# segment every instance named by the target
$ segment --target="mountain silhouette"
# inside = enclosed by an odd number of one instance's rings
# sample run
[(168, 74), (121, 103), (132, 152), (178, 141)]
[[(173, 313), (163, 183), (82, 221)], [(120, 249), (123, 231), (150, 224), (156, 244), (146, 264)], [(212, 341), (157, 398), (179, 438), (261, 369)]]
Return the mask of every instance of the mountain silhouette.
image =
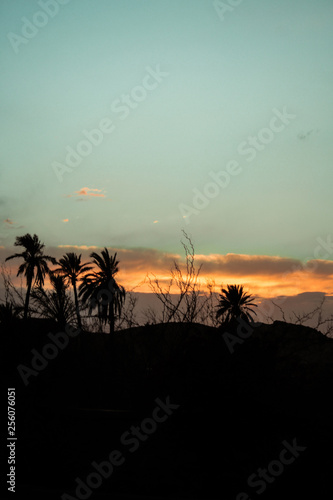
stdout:
[[(3, 332), (8, 350), (7, 362), (12, 384), (16, 387), (19, 404), (21, 443), (21, 463), (25, 464), (20, 479), (22, 491), (37, 494), (40, 487), (44, 497), (55, 498), (65, 492), (75, 495), (75, 477), (85, 477), (93, 461), (103, 460), (112, 449), (122, 449), (127, 460), (91, 498), (150, 498), (235, 498), (242, 491), (256, 497), (246, 481), (250, 475), (279, 456), (283, 442), (295, 440), (306, 449), (301, 457), (268, 487), (264, 498), (279, 498), (312, 493), (313, 498), (325, 498), (331, 491), (328, 472), (332, 470), (333, 460), (329, 451), (333, 445), (331, 396), (333, 387), (333, 341), (313, 329), (277, 321), (272, 324), (252, 325), (252, 333), (231, 352), (225, 341), (223, 329), (196, 324), (170, 323), (132, 328), (116, 333), (111, 345), (107, 334), (80, 333), (69, 340), (68, 345), (37, 374), (30, 376), (26, 388), (17, 369), (18, 365), (30, 366), (33, 349), (40, 354), (57, 332), (57, 325), (47, 320), (29, 320), (25, 327)], [(180, 406), (165, 424), (159, 424), (156, 431), (134, 454), (126, 452), (118, 442), (122, 433), (151, 415), (157, 398)], [(37, 462), (39, 472), (37, 477), (35, 471)], [(238, 334), (236, 329), (228, 334)]]

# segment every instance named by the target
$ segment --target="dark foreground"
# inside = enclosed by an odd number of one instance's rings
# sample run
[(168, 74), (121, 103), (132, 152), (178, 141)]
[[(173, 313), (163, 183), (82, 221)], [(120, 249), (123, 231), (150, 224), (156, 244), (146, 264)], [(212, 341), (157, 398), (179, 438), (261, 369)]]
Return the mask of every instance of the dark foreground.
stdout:
[(162, 499), (282, 499), (310, 497), (317, 500), (332, 498), (333, 442), (333, 342), (314, 330), (278, 322), (258, 327), (230, 353), (220, 330), (198, 325), (173, 324), (150, 326), (119, 332), (112, 341), (108, 335), (81, 333), (61, 347), (44, 349), (47, 344), (54, 344), (48, 332), (59, 333), (55, 326), (45, 321), (14, 324), (1, 335), (6, 344), (7, 386), (16, 388), (16, 494), (8, 492), (1, 498)]

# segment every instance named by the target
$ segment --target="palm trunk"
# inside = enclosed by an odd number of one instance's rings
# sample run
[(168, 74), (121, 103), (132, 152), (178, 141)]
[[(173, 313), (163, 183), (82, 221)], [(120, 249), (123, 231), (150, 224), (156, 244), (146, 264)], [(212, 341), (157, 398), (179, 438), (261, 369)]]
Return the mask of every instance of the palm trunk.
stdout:
[(109, 304), (109, 315), (110, 335), (113, 335), (114, 333), (115, 321), (113, 304), (114, 298), (112, 294), (112, 298)]
[(30, 278), (27, 278), (27, 290), (25, 299), (24, 314), (24, 320), (26, 320), (28, 315), (29, 303), (30, 294), (32, 285), (32, 277), (28, 277)]
[(78, 324), (79, 329), (81, 330), (82, 328), (80, 313), (79, 308), (79, 306), (77, 292), (76, 283), (75, 281), (71, 284), (73, 284), (74, 294), (75, 302), (76, 312)]

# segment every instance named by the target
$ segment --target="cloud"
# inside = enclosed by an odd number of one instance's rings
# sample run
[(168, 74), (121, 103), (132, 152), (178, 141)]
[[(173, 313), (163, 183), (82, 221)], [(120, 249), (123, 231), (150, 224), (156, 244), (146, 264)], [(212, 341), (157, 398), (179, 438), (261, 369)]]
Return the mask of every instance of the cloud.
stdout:
[(309, 260), (306, 264), (306, 269), (315, 274), (318, 275), (329, 277), (333, 277), (333, 261), (319, 260)]
[(85, 250), (96, 249), (100, 248), (98, 246), (94, 246), (78, 245), (58, 245), (57, 249), (58, 248), (64, 248), (76, 250)]
[(301, 132), (297, 135), (298, 139), (303, 140), (307, 139), (310, 135), (314, 133), (318, 133), (319, 131), (319, 129), (313, 130), (315, 129), (312, 129), (306, 132)]
[(80, 190), (75, 192), (77, 196), (82, 196), (91, 198), (92, 197), (96, 197), (105, 198), (105, 194), (99, 189), (94, 189), (86, 187), (82, 188)]
[(104, 190), (93, 188), (84, 187), (79, 190), (74, 192), (74, 194), (64, 195), (64, 197), (69, 198), (73, 197), (76, 198), (76, 201), (87, 201), (88, 199), (95, 198), (106, 198), (106, 194), (102, 191)]
[[(198, 280), (204, 285), (209, 280), (215, 280), (217, 291), (221, 284), (244, 284), (251, 292), (263, 297), (270, 297), (280, 295), (291, 295), (306, 292), (318, 292), (333, 293), (333, 282), (328, 280), (333, 273), (333, 261), (313, 260), (306, 262), (296, 259), (275, 256), (236, 254), (211, 254), (209, 255), (195, 255), (195, 262), (196, 268), (203, 265)], [(134, 248), (130, 249), (114, 248), (109, 248), (110, 253), (116, 253), (120, 264), (119, 280), (124, 286), (131, 288), (141, 283), (140, 291), (147, 292), (151, 291), (147, 283), (142, 284), (149, 273), (156, 276), (162, 283), (167, 283), (170, 278), (170, 270), (175, 260), (184, 269), (185, 265), (184, 258), (180, 255), (147, 248)], [(76, 246), (66, 246), (66, 248), (78, 249), (87, 252), (86, 257), (89, 261), (89, 254), (95, 247)]]
[(305, 133), (300, 133), (296, 136), (301, 140), (303, 140), (307, 138), (313, 131), (314, 130), (311, 130)]
[(75, 192), (80, 196), (101, 197), (105, 197), (105, 194), (102, 194), (102, 190), (98, 189), (95, 189), (84, 187), (85, 188), (81, 188), (81, 190)]
[(5, 223), (5, 227), (8, 229), (20, 229), (25, 227), (23, 225), (19, 225), (15, 222), (9, 218), (5, 219), (2, 221)]
[[(333, 261), (323, 260), (311, 260), (304, 262), (300, 260), (276, 256), (237, 254), (217, 254), (203, 255), (195, 255), (195, 263), (197, 270), (201, 264), (202, 266), (198, 281), (205, 287), (207, 280), (216, 282), (215, 291), (219, 291), (221, 285), (232, 284), (243, 284), (248, 291), (258, 297), (269, 298), (281, 295), (289, 296), (309, 292), (313, 293), (318, 292), (333, 295)], [(175, 260), (185, 271), (185, 260), (183, 255), (166, 252), (150, 248), (124, 248), (108, 247), (109, 252), (113, 254), (117, 252), (117, 260), (119, 260), (119, 282), (128, 290), (135, 289), (141, 292), (152, 292), (146, 279), (149, 273), (153, 279), (154, 274), (163, 286), (170, 281), (170, 271)], [(101, 252), (102, 247), (91, 245), (75, 245), (63, 244), (56, 247), (48, 248), (44, 251), (59, 260), (65, 252), (76, 252), (82, 254), (82, 262), (89, 262), (91, 252)], [(13, 248), (0, 249), (1, 260), (13, 253)]]
[(218, 272), (223, 273), (229, 273), (236, 276), (267, 275), (277, 275), (290, 272), (294, 268), (302, 264), (299, 260), (288, 258), (284, 258), (277, 256), (262, 256), (254, 255), (234, 254), (230, 253), (225, 255), (218, 254), (202, 255), (195, 255), (198, 262), (203, 265), (204, 269), (209, 273), (214, 273)]
[(69, 219), (64, 219), (61, 221), (65, 223), (69, 222)]

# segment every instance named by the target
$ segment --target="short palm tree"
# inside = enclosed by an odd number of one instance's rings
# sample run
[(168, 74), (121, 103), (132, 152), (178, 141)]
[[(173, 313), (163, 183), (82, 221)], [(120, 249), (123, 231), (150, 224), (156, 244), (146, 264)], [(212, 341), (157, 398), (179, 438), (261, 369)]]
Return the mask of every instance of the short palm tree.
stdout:
[(64, 276), (58, 275), (52, 272), (50, 275), (50, 282), (53, 290), (49, 291), (46, 291), (40, 286), (32, 291), (31, 297), (37, 306), (37, 311), (42, 317), (56, 321), (60, 328), (65, 328), (65, 326), (73, 321), (75, 317), (75, 306), (68, 292), (69, 285), (67, 284)]
[(221, 292), (216, 316), (217, 318), (222, 317), (226, 323), (240, 318), (246, 321), (253, 321), (252, 314), (256, 314), (253, 308), (258, 306), (253, 301), (253, 295), (245, 293), (243, 285), (227, 285), (227, 288), (221, 288)]
[(45, 246), (39, 239), (36, 233), (32, 236), (28, 233), (20, 237), (16, 237), (15, 246), (21, 246), (25, 248), (24, 252), (14, 254), (6, 258), (6, 261), (15, 258), (23, 258), (24, 262), (18, 268), (17, 276), (23, 274), (26, 278), (27, 289), (26, 293), (24, 309), (24, 319), (26, 319), (28, 315), (29, 305), (29, 300), (34, 277), (35, 279), (34, 283), (38, 286), (43, 286), (45, 277), (50, 271), (48, 263), (56, 264), (56, 259), (50, 256), (42, 254)]
[(118, 266), (119, 262), (116, 260), (117, 254), (110, 255), (107, 248), (101, 251), (101, 255), (95, 252), (91, 253), (90, 255), (97, 270), (92, 273), (86, 274), (82, 279), (79, 289), (79, 295), (89, 308), (89, 314), (96, 306), (98, 317), (102, 319), (104, 323), (109, 322), (110, 334), (114, 334), (115, 320), (116, 316), (120, 315), (125, 297), (125, 289), (115, 281), (115, 276), (118, 272)]
[(81, 256), (74, 253), (67, 253), (59, 260), (58, 264), (62, 267), (54, 270), (55, 273), (59, 273), (72, 285), (74, 293), (75, 304), (78, 327), (81, 329), (82, 327), (79, 305), (77, 289), (77, 282), (79, 278), (92, 269), (88, 264), (81, 263)]

